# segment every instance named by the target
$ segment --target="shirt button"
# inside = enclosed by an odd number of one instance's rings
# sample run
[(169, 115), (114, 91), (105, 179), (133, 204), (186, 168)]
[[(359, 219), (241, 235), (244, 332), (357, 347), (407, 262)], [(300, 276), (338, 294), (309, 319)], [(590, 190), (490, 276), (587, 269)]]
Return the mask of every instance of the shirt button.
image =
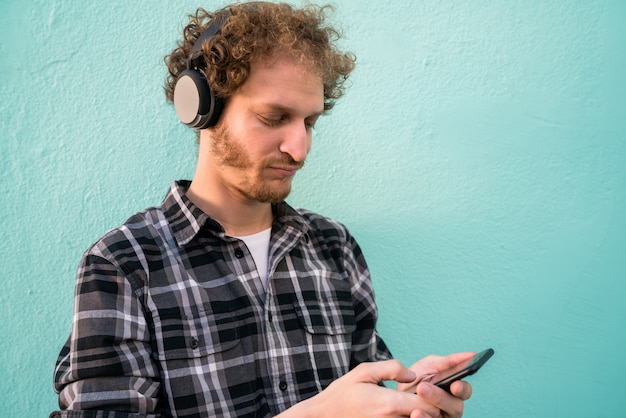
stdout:
[(195, 349), (199, 347), (199, 341), (195, 338), (191, 338), (190, 343), (190, 347), (193, 349)]
[(234, 253), (236, 257), (240, 259), (241, 258), (245, 255), (244, 254), (242, 250), (238, 249), (234, 251)]
[(285, 381), (281, 381), (279, 384), (279, 389), (284, 392), (285, 391), (286, 391), (288, 385), (287, 384)]

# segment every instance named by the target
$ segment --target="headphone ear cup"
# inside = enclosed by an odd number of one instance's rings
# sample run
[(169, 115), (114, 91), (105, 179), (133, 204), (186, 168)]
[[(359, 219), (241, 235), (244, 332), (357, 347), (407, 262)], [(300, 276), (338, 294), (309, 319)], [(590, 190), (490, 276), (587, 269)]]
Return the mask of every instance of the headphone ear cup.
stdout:
[(223, 105), (222, 101), (214, 96), (206, 79), (202, 73), (196, 70), (188, 69), (182, 72), (179, 76), (174, 89), (174, 104), (175, 110), (179, 118), (185, 125), (198, 129), (202, 129), (214, 126), (219, 118)]

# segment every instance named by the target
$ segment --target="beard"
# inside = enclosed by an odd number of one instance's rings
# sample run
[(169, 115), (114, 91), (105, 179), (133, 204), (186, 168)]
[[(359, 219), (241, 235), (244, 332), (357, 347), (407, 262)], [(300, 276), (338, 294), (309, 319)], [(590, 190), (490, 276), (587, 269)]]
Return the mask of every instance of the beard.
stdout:
[(219, 123), (212, 136), (211, 151), (220, 167), (227, 167), (233, 169), (239, 177), (233, 182), (232, 187), (243, 196), (248, 199), (264, 203), (278, 203), (284, 201), (291, 191), (291, 177), (268, 179), (263, 178), (264, 171), (273, 166), (285, 166), (301, 168), (305, 162), (298, 162), (288, 155), (278, 159), (267, 159), (259, 161), (254, 161), (246, 150), (244, 145), (232, 136), (224, 124)]

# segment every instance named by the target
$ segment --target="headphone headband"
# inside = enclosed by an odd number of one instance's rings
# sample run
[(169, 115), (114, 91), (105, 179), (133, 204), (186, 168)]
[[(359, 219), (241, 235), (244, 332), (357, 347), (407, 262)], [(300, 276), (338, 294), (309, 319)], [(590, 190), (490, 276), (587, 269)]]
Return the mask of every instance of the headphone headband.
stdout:
[(230, 13), (223, 13), (215, 16), (213, 20), (195, 42), (189, 54), (188, 59), (188, 68), (191, 68), (190, 65), (193, 62), (199, 57), (197, 53), (201, 51), (203, 43), (212, 37), (220, 33), (222, 28), (227, 21)]

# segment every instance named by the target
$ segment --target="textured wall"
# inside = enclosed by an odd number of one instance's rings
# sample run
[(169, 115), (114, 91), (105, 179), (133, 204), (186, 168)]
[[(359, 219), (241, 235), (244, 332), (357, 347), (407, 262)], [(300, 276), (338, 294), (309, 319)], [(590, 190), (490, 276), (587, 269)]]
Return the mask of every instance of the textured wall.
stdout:
[[(333, 216), (348, 225), (359, 240), (371, 264), (381, 311), (380, 330), (397, 356), (407, 364), (426, 354), (495, 347), (497, 356), (474, 378), (475, 397), (468, 404), (466, 417), (621, 417), (623, 373), (626, 369), (626, 145), (625, 6), (623, 1), (422, 1), (364, 2), (360, 0), (337, 0), (336, 17), (347, 35), (344, 44), (360, 58), (350, 92), (318, 126), (309, 163), (299, 176), (291, 202)], [(159, 204), (172, 179), (192, 176), (196, 153), (193, 133), (181, 126), (162, 96), (163, 56), (174, 46), (175, 34), (198, 2), (187, 1), (0, 1), (0, 102), (1, 230), (0, 355), (2, 416), (41, 417), (57, 405), (51, 386), (55, 358), (70, 328), (74, 274), (81, 253), (102, 233), (146, 206)]]

